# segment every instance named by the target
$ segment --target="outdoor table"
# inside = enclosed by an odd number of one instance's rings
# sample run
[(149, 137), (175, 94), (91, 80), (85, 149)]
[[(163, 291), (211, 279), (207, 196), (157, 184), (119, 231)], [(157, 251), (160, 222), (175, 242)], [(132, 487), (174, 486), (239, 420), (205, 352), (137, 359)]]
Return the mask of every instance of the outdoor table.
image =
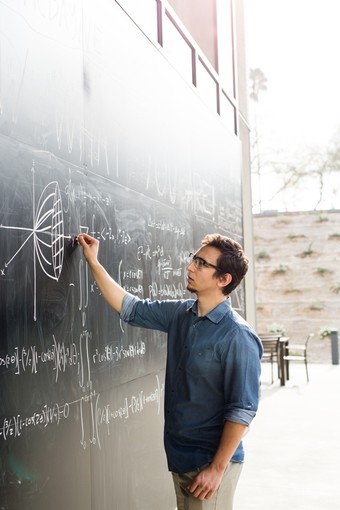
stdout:
[(287, 379), (289, 379), (289, 362), (283, 358), (288, 354), (289, 337), (279, 335), (271, 334), (259, 334), (259, 336), (263, 344), (265, 344), (267, 340), (271, 342), (275, 339), (277, 339), (278, 345), (277, 352), (277, 356), (278, 374), (280, 381), (280, 385), (283, 386), (285, 385)]
[(280, 386), (284, 386), (286, 382), (289, 378), (289, 362), (287, 359), (285, 362), (284, 358), (288, 353), (289, 337), (288, 337), (283, 336), (279, 338), (279, 342), (278, 363), (279, 372)]

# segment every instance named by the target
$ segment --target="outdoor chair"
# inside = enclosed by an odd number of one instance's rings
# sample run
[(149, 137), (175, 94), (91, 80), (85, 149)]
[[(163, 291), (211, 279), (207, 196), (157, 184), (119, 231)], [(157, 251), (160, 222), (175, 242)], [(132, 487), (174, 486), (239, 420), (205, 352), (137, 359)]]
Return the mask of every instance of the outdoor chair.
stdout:
[[(288, 362), (288, 367), (291, 362), (304, 362), (306, 371), (307, 381), (308, 383), (309, 381), (307, 355), (308, 341), (315, 335), (312, 333), (310, 333), (303, 344), (287, 344), (287, 353), (284, 357), (284, 361)], [(289, 369), (286, 377), (289, 379)]]
[(279, 341), (280, 337), (279, 335), (259, 334), (259, 336), (262, 342), (263, 347), (263, 351), (262, 362), (270, 362), (271, 366), (271, 385), (274, 381), (274, 363), (278, 364), (277, 365), (278, 375), (279, 377)]

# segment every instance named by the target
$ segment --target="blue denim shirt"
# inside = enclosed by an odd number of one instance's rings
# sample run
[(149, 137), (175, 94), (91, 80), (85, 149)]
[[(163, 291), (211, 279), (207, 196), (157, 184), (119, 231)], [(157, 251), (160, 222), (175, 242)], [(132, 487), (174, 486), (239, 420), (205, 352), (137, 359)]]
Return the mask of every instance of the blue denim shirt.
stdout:
[[(225, 420), (249, 425), (257, 411), (259, 396), (260, 359), (262, 354), (262, 345), (256, 334), (241, 316), (232, 309), (230, 299), (225, 300), (205, 316), (200, 318), (197, 314), (197, 300), (164, 301), (141, 300), (129, 294), (124, 299), (120, 318), (131, 325), (163, 331), (168, 334), (165, 392), (165, 417), (164, 440), (169, 470), (178, 473), (184, 473), (195, 469), (204, 464), (211, 462), (218, 447)], [(232, 458), (232, 462), (243, 462), (244, 458), (243, 446), (241, 441)]]

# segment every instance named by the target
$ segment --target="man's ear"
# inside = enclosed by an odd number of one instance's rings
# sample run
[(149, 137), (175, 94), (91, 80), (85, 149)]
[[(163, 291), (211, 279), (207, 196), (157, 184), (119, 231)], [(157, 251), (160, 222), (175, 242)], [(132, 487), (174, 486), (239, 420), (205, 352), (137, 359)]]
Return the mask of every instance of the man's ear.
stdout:
[(232, 279), (232, 275), (228, 273), (226, 273), (224, 274), (219, 276), (219, 280), (221, 285), (221, 287), (225, 287), (231, 283)]

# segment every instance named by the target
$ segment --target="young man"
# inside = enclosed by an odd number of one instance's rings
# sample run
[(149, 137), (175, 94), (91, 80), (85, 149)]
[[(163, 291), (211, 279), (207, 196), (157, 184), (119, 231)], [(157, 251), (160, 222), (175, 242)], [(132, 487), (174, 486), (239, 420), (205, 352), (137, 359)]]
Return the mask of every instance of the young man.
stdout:
[(176, 492), (178, 510), (232, 510), (233, 497), (244, 459), (242, 437), (257, 411), (259, 392), (260, 362), (262, 351), (261, 343), (253, 330), (232, 308), (229, 295), (242, 280), (248, 270), (248, 261), (238, 243), (229, 238), (217, 234), (207, 235), (202, 241), (202, 246), (192, 257), (187, 267), (188, 276), (187, 289), (196, 294), (198, 300), (158, 301), (142, 300), (128, 293), (112, 279), (98, 261), (99, 241), (85, 234), (79, 234), (78, 239), (96, 282), (104, 297), (123, 320), (134, 326), (160, 330), (167, 333), (168, 339), (165, 390), (165, 419), (164, 440), (169, 469), (172, 473)]

